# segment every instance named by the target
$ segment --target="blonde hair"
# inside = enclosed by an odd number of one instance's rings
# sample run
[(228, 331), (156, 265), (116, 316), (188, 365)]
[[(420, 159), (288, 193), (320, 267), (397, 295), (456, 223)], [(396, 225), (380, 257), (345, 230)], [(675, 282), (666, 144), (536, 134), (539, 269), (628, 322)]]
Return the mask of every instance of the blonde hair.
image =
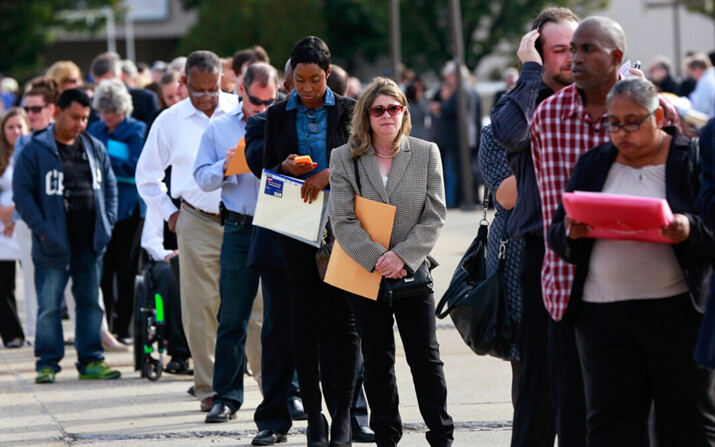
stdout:
[(60, 88), (64, 82), (73, 75), (76, 75), (81, 81), (82, 75), (80, 68), (72, 61), (67, 60), (65, 61), (57, 61), (48, 68), (47, 72), (47, 76), (55, 80)]
[(352, 154), (353, 159), (359, 158), (369, 152), (372, 145), (372, 139), (369, 112), (369, 109), (377, 97), (383, 95), (390, 96), (399, 102), (404, 108), (402, 125), (393, 144), (393, 151), (398, 152), (402, 137), (408, 135), (412, 128), (407, 99), (399, 87), (393, 80), (383, 77), (376, 77), (372, 81), (362, 92), (355, 107), (352, 119), (351, 133), (348, 142), (348, 146)]

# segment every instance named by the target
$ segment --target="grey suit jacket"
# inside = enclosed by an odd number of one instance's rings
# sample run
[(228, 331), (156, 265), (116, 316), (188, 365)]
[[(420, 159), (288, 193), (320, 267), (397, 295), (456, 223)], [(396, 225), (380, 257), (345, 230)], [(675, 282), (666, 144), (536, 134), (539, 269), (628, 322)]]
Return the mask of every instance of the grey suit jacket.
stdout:
[[(437, 144), (406, 136), (401, 143), (401, 149), (394, 159), (386, 187), (383, 183), (376, 156), (372, 152), (357, 159), (361, 185), (362, 197), (397, 206), (390, 245), (390, 249), (403, 260), (409, 270), (415, 271), (428, 256), (436, 243), (446, 217), (446, 212), (442, 165)], [(335, 236), (346, 253), (367, 270), (372, 272), (378, 259), (386, 250), (381, 244), (372, 241), (357, 219), (354, 210), (354, 197), (359, 194), (351, 154), (347, 144), (333, 150), (330, 162), (330, 181), (329, 214)], [(430, 263), (437, 265), (431, 257)]]

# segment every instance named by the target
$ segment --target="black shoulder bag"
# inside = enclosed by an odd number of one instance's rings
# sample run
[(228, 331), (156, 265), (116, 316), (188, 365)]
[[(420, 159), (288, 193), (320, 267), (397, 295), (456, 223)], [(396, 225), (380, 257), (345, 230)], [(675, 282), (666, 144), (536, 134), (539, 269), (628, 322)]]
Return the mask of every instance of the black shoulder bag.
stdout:
[[(433, 293), (433, 282), (430, 270), (430, 263), (426, 259), (414, 273), (407, 269), (408, 273), (404, 278), (395, 279), (383, 278), (381, 285), (381, 300), (386, 303), (391, 307), (394, 301), (417, 296), (422, 296)], [(358, 191), (362, 196), (360, 176), (357, 161), (357, 159), (353, 159), (353, 163)]]
[(499, 250), (499, 264), (496, 272), (492, 276), (486, 277), (486, 261), (488, 230), (487, 209), (490, 198), (488, 190), (485, 190), (483, 202), (483, 217), (479, 224), (478, 233), (457, 267), (447, 290), (437, 306), (435, 312), (438, 318), (442, 319), (450, 315), (458, 331), (466, 344), (478, 355), (488, 355), (507, 360), (516, 332), (516, 326), (511, 317), (507, 305), (504, 281), (504, 265), (507, 245), (506, 226), (502, 235)]

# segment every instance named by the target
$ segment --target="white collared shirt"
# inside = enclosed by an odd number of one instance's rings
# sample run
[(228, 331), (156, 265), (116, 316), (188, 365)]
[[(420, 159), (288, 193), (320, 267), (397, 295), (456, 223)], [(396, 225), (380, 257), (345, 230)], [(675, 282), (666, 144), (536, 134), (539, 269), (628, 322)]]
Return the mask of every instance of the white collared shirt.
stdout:
[(237, 108), (238, 96), (221, 92), (219, 96), (218, 106), (210, 118), (204, 113), (194, 108), (188, 97), (166, 110), (159, 115), (152, 126), (138, 162), (135, 176), (139, 193), (148, 205), (158, 210), (164, 220), (168, 220), (171, 215), (178, 210), (171, 200), (162, 190), (160, 185), (167, 167), (172, 166), (171, 185), (171, 197), (182, 198), (199, 209), (211, 213), (218, 213), (218, 206), (220, 199), (220, 190), (205, 192), (200, 189), (193, 176), (193, 167), (203, 133), (209, 123)]

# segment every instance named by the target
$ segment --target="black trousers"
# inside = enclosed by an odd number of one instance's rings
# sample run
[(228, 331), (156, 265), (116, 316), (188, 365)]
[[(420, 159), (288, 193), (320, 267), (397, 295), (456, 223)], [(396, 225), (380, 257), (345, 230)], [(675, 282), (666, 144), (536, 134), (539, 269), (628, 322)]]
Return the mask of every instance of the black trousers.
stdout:
[(648, 416), (653, 401), (655, 416), (655, 430), (659, 447), (681, 446), (702, 447), (715, 445), (715, 372), (698, 365), (692, 357), (702, 316), (695, 311), (687, 293), (672, 298), (628, 301), (604, 304), (582, 303), (582, 310), (576, 323), (578, 348), (584, 375), (588, 413), (588, 447), (617, 446), (639, 447), (647, 445), (646, 437)]
[[(324, 313), (320, 337), (320, 370), (323, 387), (324, 399), (332, 417), (337, 408), (336, 401), (336, 380), (337, 380), (335, 359), (337, 354), (337, 348), (333, 336), (336, 330), (333, 319), (328, 315)], [(358, 353), (356, 382), (353, 395), (353, 399), (350, 411), (351, 421), (352, 425), (364, 426), (368, 426), (369, 422), (368, 417), (368, 406), (363, 389), (363, 358), (361, 352)]]
[(287, 237), (282, 237), (281, 241), (284, 253), (291, 295), (294, 337), (294, 359), (304, 408), (308, 417), (308, 426), (321, 426), (322, 399), (319, 367), (320, 357), (320, 330), (324, 313), (332, 316), (335, 324), (335, 331), (333, 335), (336, 345), (336, 412), (339, 424), (349, 424), (349, 414), (352, 403), (356, 376), (357, 352), (359, 348), (359, 342), (352, 313), (347, 302), (347, 293), (324, 283), (319, 277), (315, 260), (316, 248)]
[(0, 261), (0, 336), (4, 344), (6, 344), (14, 339), (19, 338), (24, 340), (24, 334), (17, 312), (15, 294), (16, 260), (9, 261)]
[(294, 363), (292, 353), (293, 353), (292, 334), (293, 319), (290, 310), (291, 294), (288, 288), (286, 273), (285, 269), (260, 268), (260, 273), (263, 298), (263, 323), (261, 337), (262, 348), (261, 361), (263, 399), (255, 411), (254, 419), (259, 431), (269, 429), (277, 433), (287, 433), (291, 427), (292, 423), (287, 403), (288, 398), (293, 392)]
[(393, 326), (396, 320), (411, 372), (421, 414), (429, 430), (425, 436), (431, 446), (448, 446), (452, 445), (454, 427), (452, 419), (447, 412), (447, 388), (437, 340), (434, 296), (430, 294), (394, 302), (391, 309), (386, 304), (350, 294), (350, 303), (355, 315), (356, 323), (361, 340), (364, 363), (364, 384), (371, 411), (370, 426), (375, 432), (377, 446), (396, 446), (402, 436), (402, 422), (399, 412), (399, 400), (394, 366), (395, 362), (395, 344)]
[(525, 240), (525, 249), (521, 267), (520, 278), (522, 294), (522, 318), (518, 338), (519, 350), (522, 367), (517, 401), (514, 412), (511, 447), (553, 447), (556, 433), (556, 419), (553, 399), (551, 394), (548, 358), (548, 332), (550, 317), (544, 306), (541, 287), (541, 269), (545, 249), (543, 237), (527, 236)]
[(149, 266), (149, 270), (154, 291), (162, 296), (166, 312), (166, 324), (168, 345), (167, 350), (168, 355), (173, 358), (185, 360), (191, 356), (183, 327), (181, 312), (181, 300), (179, 284), (173, 274), (170, 264), (163, 262), (154, 262)]
[(130, 217), (116, 223), (112, 232), (112, 236), (103, 258), (103, 269), (101, 281), (101, 286), (107, 319), (110, 330), (120, 338), (126, 338), (130, 336), (129, 327), (133, 311), (134, 279), (138, 269), (140, 251), (139, 247), (143, 220), (140, 216), (138, 205)]
[(574, 321), (570, 319), (559, 322), (549, 319), (548, 338), (548, 357), (550, 368), (553, 401), (556, 409), (556, 424), (559, 447), (586, 447), (586, 414), (585, 395), (583, 379), (576, 342)]

